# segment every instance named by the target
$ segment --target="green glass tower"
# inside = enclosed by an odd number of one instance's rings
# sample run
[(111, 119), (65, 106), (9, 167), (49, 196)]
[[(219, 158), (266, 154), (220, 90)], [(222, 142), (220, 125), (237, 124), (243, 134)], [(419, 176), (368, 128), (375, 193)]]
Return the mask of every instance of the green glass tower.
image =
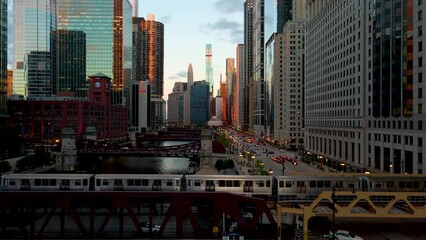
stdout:
[[(86, 57), (85, 55), (86, 67), (80, 71), (85, 72), (86, 86), (88, 76), (98, 73), (102, 73), (107, 76), (111, 77), (112, 87), (112, 104), (128, 105), (132, 63), (132, 6), (128, 0), (118, 0), (114, 1), (108, 0), (79, 1), (61, 0), (57, 0), (58, 8), (58, 29), (62, 30), (83, 32), (85, 35)], [(61, 50), (61, 45), (57, 47)]]
[(83, 31), (79, 31), (57, 30), (56, 37), (55, 46), (58, 54), (57, 59), (58, 81), (59, 92), (72, 92), (77, 97), (87, 97), (88, 88), (86, 82), (86, 35)]

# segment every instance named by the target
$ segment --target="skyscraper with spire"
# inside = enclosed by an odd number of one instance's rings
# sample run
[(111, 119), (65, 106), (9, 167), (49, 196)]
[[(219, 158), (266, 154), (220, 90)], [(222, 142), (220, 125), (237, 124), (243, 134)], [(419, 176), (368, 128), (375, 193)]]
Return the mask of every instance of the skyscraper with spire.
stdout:
[(206, 80), (209, 84), (210, 94), (211, 96), (213, 92), (214, 79), (213, 76), (212, 57), (212, 44), (206, 44)]
[(186, 126), (190, 125), (190, 107), (191, 109), (190, 101), (191, 91), (191, 87), (193, 84), (193, 68), (191, 62), (188, 67), (187, 78), (187, 89), (184, 96), (184, 117), (183, 122)]

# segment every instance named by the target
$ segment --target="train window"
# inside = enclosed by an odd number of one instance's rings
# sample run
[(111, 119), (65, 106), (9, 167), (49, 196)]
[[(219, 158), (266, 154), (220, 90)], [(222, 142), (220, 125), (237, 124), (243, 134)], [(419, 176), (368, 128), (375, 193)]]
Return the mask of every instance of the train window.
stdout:
[(399, 183), (399, 188), (405, 188), (406, 186), (405, 187), (405, 182), (401, 181)]
[(42, 179), (42, 186), (49, 186), (49, 182), (48, 179)]
[(316, 187), (317, 183), (316, 181), (310, 181), (310, 188), (316, 188), (317, 186)]
[(406, 188), (412, 188), (413, 186), (412, 182), (408, 181), (407, 183), (406, 181)]
[(166, 186), (173, 186), (173, 180), (167, 180), (166, 182)]
[(127, 185), (130, 186), (134, 186), (134, 179), (127, 179)]
[(219, 180), (219, 187), (224, 187), (225, 185), (225, 181), (223, 180)]
[(194, 182), (194, 186), (201, 186), (201, 180), (195, 180)]
[(135, 186), (141, 186), (142, 184), (142, 180), (140, 179), (135, 179)]
[(331, 186), (331, 182), (329, 181), (324, 181), (324, 187), (326, 188), (330, 188)]
[(375, 186), (375, 188), (382, 188), (382, 183), (376, 183)]
[(318, 189), (319, 188), (323, 188), (324, 186), (324, 185), (323, 181), (318, 181), (317, 184)]
[(88, 184), (88, 180), (87, 179), (83, 179), (83, 186), (87, 186)]
[(283, 188), (284, 186), (284, 181), (279, 181), (279, 188)]
[(297, 181), (297, 187), (304, 187), (305, 186), (305, 182), (303, 181)]
[(292, 182), (290, 181), (286, 181), (286, 185), (285, 183), (286, 187), (287, 188), (291, 188), (292, 186)]
[(354, 183), (349, 183), (348, 186), (349, 188), (353, 189), (355, 187)]
[(81, 180), (80, 181), (79, 179), (75, 180), (75, 184), (74, 182), (75, 186), (81, 186)]
[(236, 180), (233, 182), (233, 186), (236, 187), (240, 187), (240, 181)]
[(257, 181), (257, 186), (260, 187), (264, 187), (265, 186), (264, 181)]
[(149, 186), (149, 180), (147, 179), (142, 179), (141, 184), (143, 186)]
[(51, 186), (56, 186), (56, 179), (50, 179), (49, 184)]
[(103, 179), (102, 184), (104, 186), (108, 186), (109, 184), (109, 183), (107, 179)]
[(270, 187), (271, 185), (271, 181), (267, 180), (266, 183), (266, 187)]
[(34, 184), (36, 186), (41, 186), (41, 179), (35, 179)]
[(416, 181), (414, 182), (413, 183), (413, 188), (417, 188), (415, 189), (420, 188), (420, 182)]
[(96, 179), (96, 186), (100, 186), (101, 184), (100, 183), (100, 179)]
[(10, 180), (9, 183), (10, 186), (14, 186), (16, 183), (14, 180)]
[(162, 181), (159, 179), (154, 179), (153, 182), (153, 186), (162, 186)]
[(234, 181), (230, 180), (226, 180), (226, 187), (232, 187), (232, 182)]

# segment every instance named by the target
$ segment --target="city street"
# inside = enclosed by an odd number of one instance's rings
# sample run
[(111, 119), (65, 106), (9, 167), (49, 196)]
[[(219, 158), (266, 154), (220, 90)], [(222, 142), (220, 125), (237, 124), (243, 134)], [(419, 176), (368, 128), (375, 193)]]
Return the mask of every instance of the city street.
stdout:
[[(250, 149), (257, 153), (253, 154), (254, 158), (248, 159), (249, 155), (243, 156), (237, 155), (238, 166), (241, 170), (240, 171), (241, 174), (248, 174), (249, 170), (252, 171), (253, 163), (257, 160), (261, 160), (264, 164), (264, 170), (268, 171), (272, 170), (272, 174), (277, 176), (282, 175), (298, 173), (302, 173), (323, 172), (314, 166), (309, 165), (301, 161), (300, 156), (296, 156), (294, 152), (276, 149), (276, 148), (268, 144), (261, 144), (254, 142), (251, 143), (246, 141), (246, 137), (237, 136), (237, 132), (231, 132), (232, 136), (235, 141), (238, 141), (233, 145), (238, 147), (237, 152), (241, 153), (243, 150), (243, 146), (246, 149)], [(286, 156), (296, 160), (298, 164), (295, 165), (285, 160), (284, 166), (285, 168), (283, 173), (283, 163), (278, 163), (272, 160), (271, 157), (276, 157), (278, 156)], [(273, 154), (268, 154), (268, 152), (273, 152)]]

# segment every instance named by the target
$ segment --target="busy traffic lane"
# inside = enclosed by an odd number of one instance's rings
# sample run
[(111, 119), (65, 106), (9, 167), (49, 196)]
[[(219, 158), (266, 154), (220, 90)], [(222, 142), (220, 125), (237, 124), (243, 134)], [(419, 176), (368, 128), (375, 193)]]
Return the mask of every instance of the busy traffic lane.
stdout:
[[(282, 175), (298, 173), (315, 172), (319, 172), (322, 171), (301, 161), (299, 156), (298, 156), (293, 152), (286, 151), (277, 149), (269, 144), (264, 143), (260, 143), (256, 141), (247, 141), (247, 137), (240, 134), (238, 137), (238, 133), (232, 131), (231, 135), (235, 142), (234, 147), (238, 153), (242, 153), (244, 151), (248, 149), (253, 152), (254, 159), (248, 159), (249, 156), (239, 156), (239, 163), (250, 162), (251, 166), (258, 160), (262, 161), (264, 165), (264, 170), (272, 173), (272, 175)], [(285, 161), (284, 164), (276, 162), (270, 158), (278, 156), (285, 156), (293, 159), (297, 161), (297, 166), (288, 161)]]

